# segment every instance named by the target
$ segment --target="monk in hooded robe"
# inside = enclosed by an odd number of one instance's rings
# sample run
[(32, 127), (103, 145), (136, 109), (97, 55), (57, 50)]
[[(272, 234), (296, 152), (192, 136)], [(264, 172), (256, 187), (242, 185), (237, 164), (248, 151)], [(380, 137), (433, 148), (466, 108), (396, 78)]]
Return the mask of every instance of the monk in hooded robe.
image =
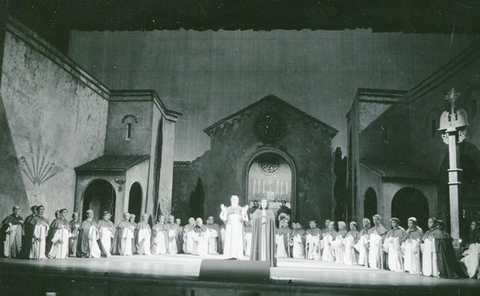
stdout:
[(338, 224), (339, 231), (338, 231), (334, 241), (335, 257), (335, 262), (338, 263), (344, 263), (344, 255), (345, 251), (344, 244), (344, 238), (348, 232), (346, 228), (346, 223), (343, 221), (339, 221)]
[(58, 213), (58, 218), (51, 223), (49, 233), (47, 239), (48, 244), (47, 253), (47, 257), (50, 259), (66, 259), (69, 255), (69, 239), (71, 235), (69, 222), (67, 220), (65, 216), (69, 214), (67, 209), (61, 209)]
[(358, 263), (358, 258), (356, 249), (355, 251), (355, 246), (359, 240), (360, 238), (360, 234), (357, 230), (357, 224), (355, 221), (351, 221), (349, 225), (350, 229), (350, 231), (345, 235), (344, 242), (344, 247), (345, 249), (343, 258), (344, 260), (344, 264), (349, 265), (357, 265)]
[(153, 226), (152, 231), (153, 236), (152, 239), (152, 243), (151, 241), (152, 246), (151, 250), (154, 255), (162, 254), (167, 254), (168, 250), (168, 231), (167, 226), (165, 222), (165, 216), (161, 214), (158, 218), (158, 222)]
[(220, 227), (214, 220), (214, 216), (209, 216), (211, 217), (208, 217), (206, 226), (207, 226), (209, 233), (208, 250), (208, 254), (219, 254), (221, 248)]
[(138, 232), (136, 244), (138, 253), (140, 255), (151, 255), (151, 228), (149, 224), (148, 223), (149, 218), (149, 214), (146, 213), (141, 216), (141, 220), (140, 221), (137, 225), (137, 234)]
[(420, 244), (423, 236), (423, 232), (417, 225), (417, 219), (414, 217), (409, 217), (408, 220), (408, 228), (404, 237), (403, 238), (402, 248), (404, 255), (404, 267), (405, 271), (411, 274), (421, 274), (420, 248)]
[(123, 220), (117, 225), (115, 233), (112, 254), (116, 255), (125, 256), (129, 256), (133, 255), (132, 250), (133, 241), (134, 235), (134, 227), (129, 221), (130, 213), (123, 213)]
[(86, 215), (87, 213), (87, 219), (82, 222), (79, 231), (78, 250), (78, 254), (83, 258), (101, 258), (101, 252), (97, 240), (99, 239), (98, 224), (93, 220), (94, 216), (94, 212), (91, 210), (87, 210)]
[(34, 226), (31, 222), (37, 214), (37, 210), (38, 206), (35, 205), (30, 208), (32, 213), (33, 214), (31, 214), (25, 218), (24, 223), (23, 235), (22, 240), (22, 244), (21, 257), (27, 259), (31, 258), (30, 257), (30, 253), (32, 245)]
[(69, 255), (72, 257), (77, 257), (77, 253), (78, 239), (79, 229), (81, 225), (79, 222), (79, 216), (77, 212), (73, 212), (72, 215), (72, 219), (69, 223), (70, 230), (71, 234), (71, 236), (69, 239)]
[(253, 223), (252, 236), (252, 247), (250, 255), (250, 260), (261, 261), (269, 261), (271, 267), (275, 267), (277, 263), (275, 256), (276, 252), (275, 235), (275, 216), (273, 212), (268, 209), (268, 201), (265, 199), (261, 199), (260, 208), (255, 211), (252, 216)]
[(175, 222), (175, 217), (171, 214), (168, 219), (168, 223), (166, 225), (167, 232), (168, 238), (168, 254), (177, 254), (179, 251), (179, 243), (178, 226)]
[(33, 217), (30, 221), (33, 231), (32, 241), (31, 245), (29, 258), (39, 260), (43, 259), (47, 259), (46, 256), (46, 240), (49, 228), (49, 223), (47, 219), (43, 216), (45, 208), (42, 206), (37, 206), (37, 216)]
[(387, 261), (389, 270), (397, 272), (404, 272), (404, 265), (401, 247), (401, 243), (407, 232), (400, 226), (400, 221), (397, 217), (390, 218), (391, 226), (391, 230), (387, 232), (383, 247), (387, 255)]
[(19, 214), (20, 210), (20, 206), (13, 206), (12, 211), (13, 213), (5, 218), (1, 223), (0, 234), (1, 251), (0, 255), (9, 258), (15, 258), (20, 257), (20, 253), (22, 248), (22, 240), (23, 226), (24, 220)]
[(383, 243), (387, 233), (387, 230), (383, 227), (382, 223), (382, 217), (377, 214), (373, 216), (374, 227), (372, 227), (370, 236), (369, 241), (369, 267), (373, 269), (384, 269), (385, 260), (385, 255), (383, 249)]
[(306, 259), (313, 260), (320, 260), (321, 258), (321, 245), (320, 243), (322, 239), (323, 238), (321, 229), (317, 228), (317, 221), (312, 219), (309, 223), (310, 229), (306, 230), (306, 243), (305, 248), (306, 252)]
[(99, 235), (100, 239), (99, 240), (99, 245), (102, 255), (106, 257), (110, 257), (112, 250), (112, 241), (115, 236), (115, 226), (111, 220), (111, 214), (107, 211), (103, 211), (103, 219), (98, 222)]
[(323, 235), (323, 239), (322, 244), (323, 246), (322, 261), (326, 261), (333, 262), (335, 261), (335, 256), (334, 241), (337, 235), (337, 233), (335, 229), (335, 223), (334, 221), (330, 221), (328, 227), (328, 231), (326, 231)]
[(293, 258), (296, 259), (305, 259), (305, 240), (306, 233), (299, 222), (294, 223), (296, 226), (291, 235), (292, 237), (292, 249), (291, 253)]
[(279, 221), (279, 228), (275, 230), (276, 252), (276, 258), (287, 258), (291, 256), (290, 243), (291, 238), (293, 238), (292, 233), (292, 231), (289, 226), (289, 218), (285, 218)]
[(371, 232), (371, 223), (369, 219), (368, 218), (364, 218), (362, 222), (363, 222), (363, 229), (360, 230), (359, 235), (359, 239), (355, 246), (355, 248), (358, 252), (359, 253), (358, 258), (358, 263), (359, 265), (368, 267), (369, 254), (368, 243)]

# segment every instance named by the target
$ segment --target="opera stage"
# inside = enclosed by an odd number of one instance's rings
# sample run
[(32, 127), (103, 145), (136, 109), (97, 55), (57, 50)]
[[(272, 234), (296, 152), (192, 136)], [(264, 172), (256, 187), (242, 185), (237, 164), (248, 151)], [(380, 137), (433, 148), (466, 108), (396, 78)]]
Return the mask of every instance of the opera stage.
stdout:
[[(328, 262), (287, 259), (280, 259), (277, 268), (271, 268), (271, 280), (267, 283), (249, 283), (204, 281), (198, 278), (202, 258), (188, 255), (169, 255), (167, 256), (151, 256), (115, 257), (95, 259), (85, 259), (71, 258), (63, 260), (46, 260), (40, 261), (0, 259), (0, 286), (2, 295), (43, 295), (47, 292), (57, 292), (57, 295), (272, 295), (405, 295), (480, 295), (480, 281), (467, 279), (457, 280), (424, 277), (381, 270), (373, 270), (358, 266), (347, 266)], [(222, 256), (210, 256), (203, 259), (214, 259), (223, 260)]]

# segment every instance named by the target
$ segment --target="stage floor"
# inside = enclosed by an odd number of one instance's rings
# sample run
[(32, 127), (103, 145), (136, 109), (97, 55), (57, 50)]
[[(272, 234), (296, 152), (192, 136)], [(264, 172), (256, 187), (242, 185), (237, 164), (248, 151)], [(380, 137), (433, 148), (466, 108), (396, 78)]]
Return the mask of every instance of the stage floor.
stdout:
[[(271, 269), (271, 281), (267, 284), (258, 284), (264, 289), (271, 285), (271, 289), (286, 287), (299, 293), (308, 292), (314, 292), (316, 288), (326, 289), (334, 294), (342, 289), (346, 289), (354, 294), (359, 291), (384, 291), (389, 290), (418, 292), (422, 291), (437, 294), (443, 294), (442, 292), (458, 290), (465, 291), (459, 295), (476, 291), (480, 294), (480, 280), (462, 279), (458, 280), (427, 277), (393, 272), (382, 270), (374, 270), (359, 266), (349, 266), (328, 262), (291, 259), (278, 259), (278, 267)], [(225, 260), (221, 255), (202, 257), (180, 254), (178, 255), (134, 256), (127, 257), (113, 256), (108, 258), (90, 259), (70, 258), (62, 260), (43, 260), (39, 261), (27, 260), (0, 259), (2, 274), (8, 274), (14, 277), (28, 277), (42, 276), (44, 281), (50, 279), (54, 282), (56, 277), (69, 275), (73, 277), (84, 278), (102, 278), (131, 280), (134, 286), (134, 279), (140, 279), (158, 283), (175, 283), (206, 288), (217, 290), (212, 285), (206, 284), (199, 279), (199, 272), (202, 259), (212, 259)], [(235, 289), (234, 285), (240, 283), (231, 283), (230, 289)], [(8, 284), (0, 281), (2, 285)]]

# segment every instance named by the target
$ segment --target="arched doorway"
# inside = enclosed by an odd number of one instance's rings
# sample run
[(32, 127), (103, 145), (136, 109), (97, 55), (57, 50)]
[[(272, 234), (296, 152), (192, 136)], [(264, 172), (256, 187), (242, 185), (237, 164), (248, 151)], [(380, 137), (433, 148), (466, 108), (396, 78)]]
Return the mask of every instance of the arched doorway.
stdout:
[(129, 198), (128, 208), (128, 212), (135, 215), (136, 216), (135, 220), (137, 223), (140, 219), (142, 204), (142, 190), (141, 186), (138, 182), (134, 182), (136, 183), (133, 183), (130, 189)]
[(247, 187), (246, 201), (249, 205), (255, 201), (259, 201), (263, 198), (267, 198), (270, 203), (270, 209), (276, 212), (284, 201), (290, 208), (292, 213), (295, 213), (294, 188), (294, 181), (292, 168), (285, 157), (276, 152), (267, 151), (256, 155), (249, 164), (247, 178), (248, 182)]
[(115, 204), (116, 196), (114, 187), (108, 182), (104, 180), (95, 180), (87, 186), (84, 194), (83, 201), (83, 210), (82, 217), (85, 218), (86, 216), (86, 211), (90, 209), (94, 212), (94, 220), (101, 220), (103, 211), (109, 211), (112, 215), (112, 220), (114, 223), (115, 211)]
[(364, 216), (372, 221), (372, 219), (373, 215), (377, 214), (377, 197), (376, 193), (374, 189), (370, 187), (367, 190), (364, 197)]
[(419, 228), (420, 227), (425, 231), (428, 229), (427, 224), (429, 216), (428, 202), (426, 198), (422, 192), (414, 188), (407, 187), (399, 190), (394, 196), (392, 202), (392, 211), (391, 216), (400, 219), (402, 227), (407, 228), (407, 221), (409, 217), (415, 217), (417, 220)]

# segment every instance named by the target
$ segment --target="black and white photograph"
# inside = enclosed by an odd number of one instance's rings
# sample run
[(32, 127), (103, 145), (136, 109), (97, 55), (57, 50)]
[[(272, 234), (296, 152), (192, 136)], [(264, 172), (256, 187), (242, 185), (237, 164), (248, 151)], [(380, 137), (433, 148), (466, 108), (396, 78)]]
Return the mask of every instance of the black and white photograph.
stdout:
[(0, 296), (127, 295), (201, 296), (428, 295), (480, 296), (480, 0), (0, 0)]

